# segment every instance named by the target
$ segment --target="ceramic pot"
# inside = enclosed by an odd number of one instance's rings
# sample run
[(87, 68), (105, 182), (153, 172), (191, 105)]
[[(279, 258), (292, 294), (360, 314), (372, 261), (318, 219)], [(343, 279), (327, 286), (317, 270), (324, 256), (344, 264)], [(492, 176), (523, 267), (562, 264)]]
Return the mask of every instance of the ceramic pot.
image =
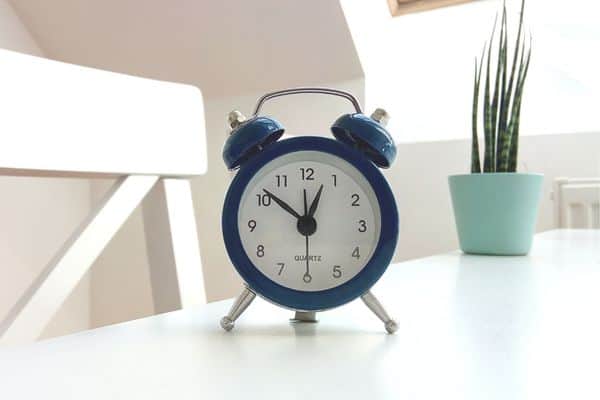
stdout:
[(542, 189), (543, 175), (522, 173), (478, 173), (449, 176), (449, 184), (455, 218), (456, 226), (461, 248), (464, 253), (494, 255), (526, 255), (530, 250), (535, 229)]

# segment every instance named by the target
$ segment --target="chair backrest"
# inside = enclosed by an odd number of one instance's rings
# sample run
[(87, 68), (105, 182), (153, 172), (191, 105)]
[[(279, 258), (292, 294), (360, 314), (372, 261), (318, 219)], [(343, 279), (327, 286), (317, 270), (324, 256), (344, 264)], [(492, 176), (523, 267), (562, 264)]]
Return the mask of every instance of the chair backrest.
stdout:
[(129, 76), (50, 60), (0, 49), (0, 136), (3, 140), (0, 155), (0, 175), (105, 175), (120, 176), (140, 174), (151, 174), (163, 176), (193, 176), (205, 173), (207, 167), (203, 102), (200, 90), (192, 86)]
[(555, 223), (558, 228), (600, 229), (600, 178), (556, 178), (554, 185), (554, 190), (553, 195), (554, 205)]
[(148, 194), (152, 193), (143, 205), (149, 264), (155, 310), (163, 311), (206, 303), (205, 291), (189, 178), (206, 173), (207, 163), (203, 100), (199, 89), (192, 86), (151, 80), (58, 62), (0, 49), (0, 134), (2, 149), (0, 153), (0, 175), (43, 176), (119, 177), (113, 186), (38, 275), (0, 322), (0, 344), (25, 342), (35, 340), (125, 221)]

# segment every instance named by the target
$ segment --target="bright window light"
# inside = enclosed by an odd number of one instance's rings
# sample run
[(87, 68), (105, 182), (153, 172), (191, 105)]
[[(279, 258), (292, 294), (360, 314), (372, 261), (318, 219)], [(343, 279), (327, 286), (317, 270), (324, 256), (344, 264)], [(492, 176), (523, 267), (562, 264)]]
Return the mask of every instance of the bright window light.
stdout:
[[(496, 12), (501, 5), (501, 1), (484, 0), (432, 11), (391, 18), (386, 1), (341, 0), (366, 77), (366, 92), (367, 110), (382, 106), (388, 110), (392, 117), (389, 127), (397, 140), (403, 142), (442, 140), (470, 137), (471, 129), (470, 117), (475, 56), (480, 55), (485, 41), (488, 40)], [(524, 95), (521, 131), (522, 135), (570, 133), (600, 131), (600, 120), (598, 110), (600, 106), (600, 56), (597, 51), (600, 44), (600, 26), (596, 20), (600, 12), (600, 5), (586, 0), (572, 0), (567, 3), (538, 0), (526, 0), (526, 27), (533, 36), (532, 62)], [(520, 0), (508, 0), (509, 30), (515, 38)]]

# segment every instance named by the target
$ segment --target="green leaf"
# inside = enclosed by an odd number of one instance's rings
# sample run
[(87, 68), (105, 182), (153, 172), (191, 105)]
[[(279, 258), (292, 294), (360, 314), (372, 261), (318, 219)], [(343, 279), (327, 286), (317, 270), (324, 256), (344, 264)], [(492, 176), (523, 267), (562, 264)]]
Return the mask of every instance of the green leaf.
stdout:
[(517, 71), (517, 64), (521, 64), (519, 54), (519, 51), (521, 47), (522, 32), (524, 16), (524, 10), (525, 0), (521, 0), (520, 17), (516, 43), (513, 56), (512, 65), (508, 86), (505, 92), (504, 100), (502, 101), (500, 115), (500, 125), (499, 129), (506, 132), (504, 136), (502, 145), (500, 148), (501, 156), (502, 160), (500, 162), (501, 167), (500, 170), (506, 172), (506, 169), (509, 163), (508, 157), (509, 153), (505, 148), (508, 140), (510, 142), (514, 133), (510, 126), (511, 115), (509, 113), (514, 113), (514, 109), (510, 111), (511, 101), (513, 98), (513, 87), (515, 83), (515, 74)]
[(501, 85), (499, 105), (499, 112), (497, 134), (496, 159), (496, 170), (501, 172), (501, 166), (503, 162), (502, 155), (502, 151), (504, 143), (507, 139), (507, 107), (505, 107), (505, 103), (507, 95), (507, 71), (508, 67), (507, 54), (507, 36), (508, 38), (507, 21), (506, 4), (504, 1), (503, 8), (503, 12), (501, 36), (501, 47), (499, 57), (502, 66)]
[(495, 172), (497, 169), (497, 152), (496, 147), (499, 140), (498, 127), (499, 107), (498, 109), (501, 86), (501, 80), (503, 75), (503, 71), (505, 68), (503, 62), (503, 44), (505, 20), (506, 16), (504, 12), (503, 13), (501, 23), (500, 34), (498, 42), (498, 53), (496, 71), (494, 84), (494, 88), (491, 106), (491, 125), (492, 133), (491, 138), (492, 168)]
[(484, 98), (484, 134), (485, 144), (484, 167), (484, 172), (494, 172), (495, 167), (493, 163), (494, 148), (494, 138), (492, 112), (492, 106), (490, 96), (490, 70), (492, 46), (496, 29), (497, 17), (492, 31), (492, 33), (487, 55), (487, 65)]
[(509, 159), (508, 172), (516, 172), (518, 157), (520, 118), (521, 107), (525, 81), (529, 68), (531, 56), (531, 45), (530, 45), (527, 56), (526, 61), (521, 64), (522, 67), (519, 72), (519, 79), (515, 95), (516, 102), (514, 106), (511, 120), (511, 124), (513, 124), (513, 130), (511, 139), (510, 154)]
[(524, 62), (525, 61), (524, 54), (525, 48), (523, 43), (517, 56), (520, 61), (516, 77), (516, 84), (514, 94), (512, 97), (512, 103), (511, 105), (507, 131), (507, 139), (503, 144), (502, 154), (503, 162), (500, 169), (504, 172), (510, 172), (511, 154), (512, 148), (515, 144), (516, 113), (518, 107), (519, 95), (518, 97), (522, 73), (525, 67)]
[(471, 161), (471, 173), (481, 173), (481, 165), (479, 153), (478, 133), (477, 124), (478, 107), (479, 103), (479, 90), (483, 59), (485, 54), (485, 45), (480, 62), (479, 70), (477, 64), (477, 59), (475, 59), (475, 66), (474, 89), (473, 99), (472, 122), (472, 138)]

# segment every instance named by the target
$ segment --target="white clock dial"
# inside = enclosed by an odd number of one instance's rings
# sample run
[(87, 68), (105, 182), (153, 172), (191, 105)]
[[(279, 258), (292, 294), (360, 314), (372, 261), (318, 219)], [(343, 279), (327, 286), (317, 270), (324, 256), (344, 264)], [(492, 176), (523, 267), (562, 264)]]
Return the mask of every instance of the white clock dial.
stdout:
[[(238, 227), (243, 248), (251, 261), (266, 277), (283, 286), (302, 291), (317, 291), (329, 289), (347, 282), (359, 273), (369, 261), (379, 240), (381, 221), (379, 205), (372, 187), (363, 175), (352, 165), (339, 157), (316, 151), (299, 151), (278, 157), (260, 169), (249, 182), (242, 196), (238, 217)], [(309, 216), (311, 207), (320, 190), (320, 195), (313, 215)], [(306, 209), (303, 201), (306, 191)]]

